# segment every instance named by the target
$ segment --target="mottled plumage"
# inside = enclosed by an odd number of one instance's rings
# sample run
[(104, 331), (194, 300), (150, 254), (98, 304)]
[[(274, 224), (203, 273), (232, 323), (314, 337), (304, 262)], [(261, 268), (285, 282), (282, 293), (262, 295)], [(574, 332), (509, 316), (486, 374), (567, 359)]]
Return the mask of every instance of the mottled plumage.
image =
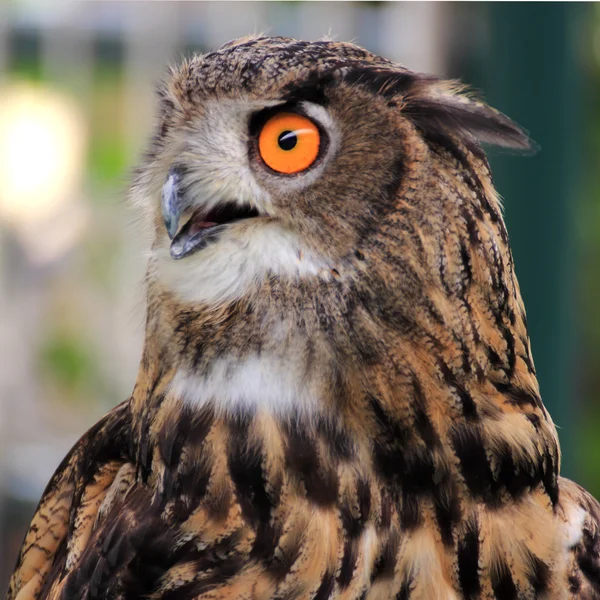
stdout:
[[(8, 599), (306, 599), (600, 599), (600, 506), (586, 491), (559, 476), (559, 449), (555, 428), (541, 400), (530, 348), (526, 320), (499, 202), (480, 142), (525, 149), (529, 143), (522, 131), (504, 116), (463, 94), (457, 85), (410, 71), (351, 44), (248, 37), (180, 65), (160, 89), (160, 123), (131, 194), (146, 216), (153, 240), (148, 272), (147, 336), (134, 394), (83, 436), (53, 476), (30, 526), (9, 590)], [(322, 134), (319, 158), (306, 172), (285, 176), (268, 169), (259, 156), (255, 139), (265, 118), (283, 106), (318, 123)], [(216, 205), (252, 217), (207, 228)], [(181, 261), (178, 251), (198, 243)], [(190, 217), (172, 243), (168, 238)]]

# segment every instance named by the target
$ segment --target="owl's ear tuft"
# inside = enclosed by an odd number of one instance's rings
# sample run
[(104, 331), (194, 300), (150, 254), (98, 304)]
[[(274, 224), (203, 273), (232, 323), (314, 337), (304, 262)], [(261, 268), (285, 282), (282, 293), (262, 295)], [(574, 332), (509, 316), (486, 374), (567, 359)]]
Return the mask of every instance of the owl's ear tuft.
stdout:
[(460, 88), (443, 82), (433, 85), (428, 81), (416, 82), (403, 98), (403, 111), (426, 136), (449, 134), (457, 137), (466, 143), (475, 141), (482, 144), (534, 154), (538, 147), (529, 137), (526, 131), (503, 114), (484, 103), (459, 93)]
[(424, 84), (438, 82), (438, 78), (398, 68), (375, 68), (370, 66), (366, 67), (365, 66), (342, 70), (343, 78), (344, 83), (358, 86), (366, 88), (373, 94), (382, 96), (389, 99), (407, 94), (414, 88), (423, 86)]
[(466, 88), (458, 82), (443, 80), (437, 77), (411, 71), (395, 65), (375, 67), (364, 66), (341, 70), (344, 83), (366, 87), (373, 93), (393, 101), (412, 122), (430, 139), (438, 138), (442, 136), (452, 136), (467, 144), (479, 143), (533, 154), (538, 147), (529, 137), (527, 132), (503, 114), (484, 103), (469, 96), (466, 92)]

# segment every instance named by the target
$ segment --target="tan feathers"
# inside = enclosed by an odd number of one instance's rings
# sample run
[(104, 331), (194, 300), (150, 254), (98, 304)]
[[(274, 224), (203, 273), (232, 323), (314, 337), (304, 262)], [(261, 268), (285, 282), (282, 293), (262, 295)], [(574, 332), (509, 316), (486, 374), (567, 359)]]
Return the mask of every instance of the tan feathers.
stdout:
[[(154, 238), (148, 272), (148, 312), (145, 348), (133, 396), (85, 435), (53, 477), (34, 518), (11, 583), (9, 598), (304, 599), (564, 599), (600, 597), (598, 505), (584, 490), (559, 477), (559, 449), (554, 426), (540, 398), (522, 303), (498, 199), (479, 141), (526, 149), (528, 137), (507, 118), (434, 78), (417, 74), (349, 44), (252, 37), (184, 63), (161, 88), (160, 125), (131, 193), (146, 212)], [(315, 166), (290, 178), (276, 174), (262, 162), (255, 141), (262, 122), (280, 106), (318, 122), (323, 141)], [(188, 244), (189, 254), (173, 253), (173, 244)]]

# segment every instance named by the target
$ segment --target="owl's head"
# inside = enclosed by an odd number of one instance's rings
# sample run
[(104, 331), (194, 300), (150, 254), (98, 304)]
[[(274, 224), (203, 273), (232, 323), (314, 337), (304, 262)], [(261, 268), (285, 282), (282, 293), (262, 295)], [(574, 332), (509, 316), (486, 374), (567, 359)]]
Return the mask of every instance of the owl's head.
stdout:
[(413, 72), (351, 44), (327, 41), (303, 42), (285, 38), (252, 37), (231, 42), (215, 52), (186, 61), (174, 71), (160, 89), (160, 123), (144, 165), (138, 172), (133, 195), (150, 216), (154, 232), (155, 277), (184, 302), (222, 304), (251, 294), (264, 279), (276, 277), (291, 283), (351, 276), (357, 259), (368, 251), (380, 231), (410, 205), (410, 210), (396, 224), (399, 237), (417, 229), (426, 244), (430, 225), (443, 226), (440, 214), (451, 215), (449, 192), (460, 190), (475, 168), (480, 185), (488, 186), (487, 166), (478, 142), (521, 148), (529, 147), (526, 135), (507, 118), (483, 104), (463, 96), (456, 85)]

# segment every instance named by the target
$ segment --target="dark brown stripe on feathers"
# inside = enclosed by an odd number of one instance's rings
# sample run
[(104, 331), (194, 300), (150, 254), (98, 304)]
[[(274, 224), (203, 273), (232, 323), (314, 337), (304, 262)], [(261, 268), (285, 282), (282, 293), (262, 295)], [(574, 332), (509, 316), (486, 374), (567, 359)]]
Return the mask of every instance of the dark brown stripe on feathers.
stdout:
[(459, 583), (466, 600), (478, 598), (481, 591), (479, 568), (480, 545), (479, 538), (479, 530), (478, 523), (470, 520), (467, 524), (467, 530), (459, 539), (457, 553)]

